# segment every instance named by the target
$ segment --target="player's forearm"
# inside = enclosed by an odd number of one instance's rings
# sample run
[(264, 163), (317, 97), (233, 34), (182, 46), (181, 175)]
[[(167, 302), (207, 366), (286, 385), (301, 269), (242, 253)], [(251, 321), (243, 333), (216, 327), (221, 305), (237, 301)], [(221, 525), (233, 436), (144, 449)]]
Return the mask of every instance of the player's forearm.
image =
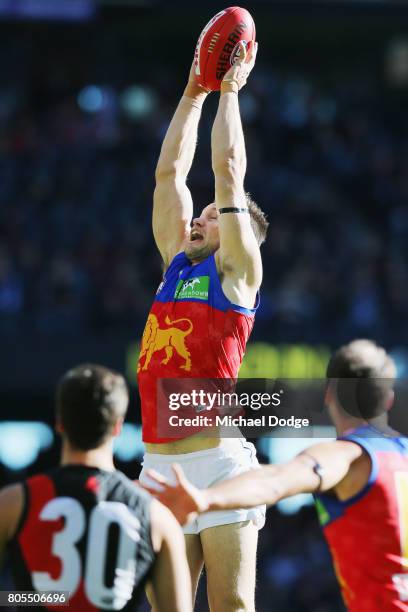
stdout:
[(212, 131), (212, 163), (216, 181), (219, 180), (229, 181), (233, 187), (243, 188), (243, 184), (246, 167), (246, 158), (245, 143), (239, 108), (238, 94), (227, 90), (224, 93), (222, 89), (218, 109)]
[(259, 469), (252, 470), (230, 480), (226, 480), (205, 491), (205, 498), (209, 511), (238, 508), (250, 508), (260, 504), (273, 505), (282, 499), (299, 493), (316, 491), (319, 485), (319, 480), (310, 463), (297, 458), (287, 464), (274, 466), (273, 465), (263, 466)]
[(254, 506), (264, 504), (273, 505), (284, 496), (284, 487), (279, 476), (280, 472), (280, 466), (262, 466), (260, 469), (252, 470), (236, 477), (222, 482), (210, 488), (205, 491), (205, 499), (208, 506), (208, 510), (214, 511), (219, 510), (239, 508), (250, 508)]
[(185, 178), (190, 170), (194, 156), (197, 139), (197, 133), (201, 112), (202, 105), (208, 93), (198, 89), (194, 85), (189, 83), (186, 88), (171, 121), (162, 145), (161, 151), (156, 170), (156, 179), (158, 182), (162, 178), (173, 176), (180, 178)]

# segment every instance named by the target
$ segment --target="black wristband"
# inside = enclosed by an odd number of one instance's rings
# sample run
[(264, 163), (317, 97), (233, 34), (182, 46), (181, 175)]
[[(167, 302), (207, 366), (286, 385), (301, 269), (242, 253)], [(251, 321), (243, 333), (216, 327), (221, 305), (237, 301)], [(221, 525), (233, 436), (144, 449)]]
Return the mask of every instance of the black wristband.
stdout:
[(313, 463), (312, 469), (313, 471), (319, 479), (319, 484), (316, 490), (316, 492), (320, 492), (323, 481), (323, 476), (325, 471), (324, 469), (317, 460), (306, 452), (302, 452), (301, 455), (304, 456), (308, 457)]
[(249, 209), (247, 208), (229, 207), (225, 207), (227, 208), (222, 208), (218, 210), (219, 214), (232, 213), (249, 213)]

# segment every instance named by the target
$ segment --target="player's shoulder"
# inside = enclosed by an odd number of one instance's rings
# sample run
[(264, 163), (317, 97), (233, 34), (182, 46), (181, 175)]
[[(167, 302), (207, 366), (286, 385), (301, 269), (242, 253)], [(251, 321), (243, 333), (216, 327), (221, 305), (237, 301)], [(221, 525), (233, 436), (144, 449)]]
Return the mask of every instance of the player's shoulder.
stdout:
[(83, 465), (66, 465), (54, 467), (50, 470), (32, 477), (23, 483), (27, 490), (27, 498), (40, 491), (48, 490), (49, 497), (67, 496), (81, 499), (88, 494), (93, 495), (95, 504), (101, 501), (114, 501), (123, 503), (133, 508), (150, 505), (150, 495), (139, 487), (120, 470), (109, 471)]
[(10, 504), (14, 504), (18, 500), (22, 498), (23, 492), (23, 485), (22, 481), (17, 483), (10, 484), (0, 489), (0, 507), (7, 508)]
[(137, 481), (134, 481), (127, 477), (124, 473), (119, 470), (110, 473), (109, 480), (109, 496), (112, 501), (121, 501), (134, 507), (141, 506), (150, 507), (152, 499), (151, 495), (141, 487), (138, 485)]
[(346, 441), (360, 445), (369, 455), (373, 452), (379, 451), (397, 452), (404, 455), (408, 455), (408, 438), (397, 432), (392, 431), (391, 433), (384, 432), (369, 425), (364, 425), (357, 428), (350, 430), (340, 437), (339, 440)]
[(0, 531), (4, 535), (4, 539), (8, 540), (12, 538), (17, 530), (18, 525), (23, 511), (25, 495), (24, 494), (24, 487), (23, 483), (17, 483), (8, 485), (1, 489), (0, 490)]
[(164, 276), (166, 276), (173, 271), (182, 269), (186, 265), (190, 263), (186, 255), (182, 250), (178, 250), (175, 254), (171, 256), (167, 262), (164, 262)]

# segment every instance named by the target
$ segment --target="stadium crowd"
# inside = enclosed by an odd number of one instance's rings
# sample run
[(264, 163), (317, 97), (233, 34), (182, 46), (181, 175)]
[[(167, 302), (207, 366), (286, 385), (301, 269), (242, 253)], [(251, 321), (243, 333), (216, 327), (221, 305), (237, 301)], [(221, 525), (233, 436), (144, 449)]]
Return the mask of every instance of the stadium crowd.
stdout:
[[(406, 244), (408, 237), (408, 151), (405, 138), (407, 121), (396, 97), (379, 88), (379, 81), (348, 78), (331, 84), (312, 76), (274, 72), (260, 63), (249, 87), (242, 93), (241, 104), (248, 150), (247, 188), (270, 216), (270, 234), (263, 248), (265, 275), (255, 336), (268, 329), (272, 340), (336, 343), (346, 337), (369, 334), (388, 344), (402, 340), (403, 318), (408, 309)], [(150, 217), (155, 165), (161, 142), (179, 92), (157, 76), (141, 88), (129, 88), (126, 98), (114, 85), (76, 90), (68, 80), (51, 74), (28, 88), (24, 101), (18, 88), (3, 89), (0, 100), (0, 333), (12, 334), (32, 330), (42, 333), (97, 332), (104, 329), (140, 329), (162, 272), (152, 239)], [(202, 118), (197, 158), (191, 173), (190, 184), (198, 209), (213, 199), (213, 181), (210, 169), (210, 135), (215, 100), (210, 100)]]

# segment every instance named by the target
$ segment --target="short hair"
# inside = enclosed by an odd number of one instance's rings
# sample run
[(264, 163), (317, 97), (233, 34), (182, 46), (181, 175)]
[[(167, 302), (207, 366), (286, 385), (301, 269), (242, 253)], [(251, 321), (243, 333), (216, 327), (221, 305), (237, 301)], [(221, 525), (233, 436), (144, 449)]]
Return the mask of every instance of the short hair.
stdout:
[(334, 353), (329, 362), (326, 375), (328, 379), (336, 379), (336, 384), (331, 386), (336, 393), (339, 405), (344, 411), (353, 416), (367, 420), (380, 415), (387, 411), (396, 375), (396, 367), (393, 360), (382, 347), (367, 339), (359, 339), (341, 347)]
[(251, 226), (254, 232), (257, 241), (259, 246), (265, 241), (269, 225), (265, 213), (261, 209), (254, 201), (249, 193), (246, 193), (246, 201), (250, 216)]
[(65, 436), (73, 448), (85, 451), (97, 448), (104, 444), (112, 434), (115, 425), (119, 419), (124, 417), (127, 410), (129, 398), (128, 389), (123, 376), (111, 370), (99, 365), (89, 364), (82, 364), (68, 371), (62, 378), (57, 386), (56, 401), (56, 413), (62, 424)]

